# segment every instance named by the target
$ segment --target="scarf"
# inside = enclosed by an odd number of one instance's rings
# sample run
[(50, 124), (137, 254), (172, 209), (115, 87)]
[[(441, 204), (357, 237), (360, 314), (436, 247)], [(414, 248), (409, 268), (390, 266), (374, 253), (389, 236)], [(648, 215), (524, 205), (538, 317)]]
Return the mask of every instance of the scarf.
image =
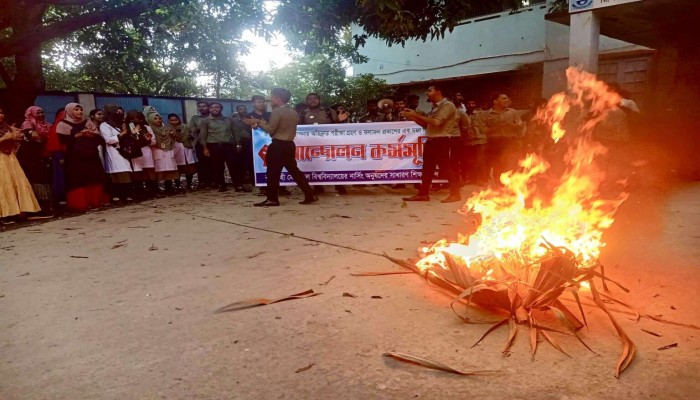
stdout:
[(56, 152), (66, 152), (66, 146), (60, 142), (59, 135), (56, 129), (59, 123), (64, 119), (66, 115), (66, 111), (64, 110), (59, 113), (53, 125), (51, 126), (47, 142), (47, 145), (44, 156), (49, 156)]
[(121, 131), (123, 124), (124, 119), (122, 115), (118, 113), (119, 106), (115, 105), (106, 105), (104, 109), (105, 117), (105, 122), (109, 125), (118, 130)]
[(82, 107), (80, 104), (76, 103), (71, 103), (67, 104), (64, 110), (65, 110), (65, 115), (64, 119), (65, 119), (69, 122), (76, 124), (82, 123), (86, 119), (83, 117), (84, 118), (79, 118), (75, 116), (75, 109), (78, 107)]
[(25, 112), (25, 123), (22, 125), (25, 126), (30, 125), (39, 135), (42, 141), (48, 138), (51, 127), (51, 125), (45, 121), (37, 121), (36, 117), (39, 111), (43, 111), (42, 107), (34, 106), (30, 106)]
[(161, 126), (156, 125), (154, 121), (156, 117), (160, 117), (160, 115), (152, 106), (144, 107), (144, 112), (146, 116), (148, 122), (155, 135), (156, 141), (156, 147), (164, 151), (169, 151), (174, 148), (175, 142), (169, 131), (162, 122)]

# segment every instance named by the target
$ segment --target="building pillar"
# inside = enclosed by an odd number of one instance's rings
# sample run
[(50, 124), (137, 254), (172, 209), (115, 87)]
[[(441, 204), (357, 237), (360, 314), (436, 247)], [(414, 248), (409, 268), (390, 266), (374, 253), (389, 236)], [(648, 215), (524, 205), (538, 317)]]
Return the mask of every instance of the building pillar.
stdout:
[(188, 123), (191, 118), (196, 115), (198, 115), (197, 105), (198, 101), (193, 99), (188, 99), (183, 101), (184, 105), (184, 119), (183, 123)]
[(598, 69), (598, 57), (600, 26), (600, 17), (592, 11), (587, 11), (583, 12), (570, 14), (569, 66), (578, 67), (590, 73), (596, 74)]
[(96, 108), (94, 95), (89, 93), (79, 93), (78, 96), (78, 103), (82, 105), (83, 106), (86, 117), (87, 118), (88, 113), (92, 110)]

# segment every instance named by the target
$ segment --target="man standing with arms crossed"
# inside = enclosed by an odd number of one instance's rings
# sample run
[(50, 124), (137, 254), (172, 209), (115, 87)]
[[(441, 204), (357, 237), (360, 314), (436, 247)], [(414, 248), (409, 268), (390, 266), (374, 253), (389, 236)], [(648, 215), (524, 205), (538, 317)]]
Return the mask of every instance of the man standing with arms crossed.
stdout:
[(415, 110), (407, 109), (400, 114), (426, 129), (427, 140), (424, 144), (422, 176), (422, 183), (418, 194), (411, 197), (403, 198), (404, 201), (429, 201), (429, 193), (433, 178), (437, 167), (447, 175), (450, 186), (450, 195), (440, 202), (447, 203), (461, 201), (458, 182), (453, 175), (453, 170), (450, 166), (450, 137), (459, 135), (457, 111), (455, 105), (443, 96), (442, 88), (437, 85), (429, 86), (426, 96), (434, 105), (429, 113), (422, 115)]
[(271, 93), (271, 102), (273, 109), (269, 122), (254, 118), (246, 118), (242, 120), (249, 126), (256, 126), (268, 132), (272, 138), (272, 142), (268, 147), (266, 155), (267, 173), (267, 200), (253, 205), (257, 207), (279, 206), (278, 192), (280, 179), (283, 168), (287, 170), (301, 190), (304, 192), (305, 198), (300, 204), (312, 204), (318, 200), (303, 173), (299, 170), (296, 160), (296, 147), (293, 141), (296, 135), (296, 130), (299, 119), (299, 115), (287, 105), (291, 97), (289, 90), (281, 88), (274, 88)]

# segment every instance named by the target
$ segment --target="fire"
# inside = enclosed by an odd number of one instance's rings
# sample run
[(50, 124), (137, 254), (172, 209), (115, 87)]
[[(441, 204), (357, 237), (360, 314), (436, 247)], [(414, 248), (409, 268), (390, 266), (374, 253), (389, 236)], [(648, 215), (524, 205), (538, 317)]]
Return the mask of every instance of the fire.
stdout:
[(573, 253), (580, 268), (586, 268), (596, 263), (605, 244), (602, 239), (603, 232), (613, 224), (615, 211), (627, 197), (624, 192), (611, 199), (604, 199), (599, 189), (606, 176), (596, 161), (608, 151), (599, 143), (592, 140), (592, 130), (620, 101), (620, 97), (592, 75), (569, 67), (567, 74), (569, 86), (567, 92), (554, 95), (545, 107), (538, 112), (536, 118), (551, 127), (552, 148), (565, 148), (558, 157), (530, 153), (519, 162), (519, 170), (506, 172), (500, 176), (501, 188), (484, 190), (472, 196), (461, 210), (463, 214), (477, 216), (480, 221), (474, 232), (453, 242), (442, 240), (427, 248), (420, 249), (423, 257), (416, 265), (420, 271), (440, 274), (449, 269), (446, 254), (460, 261), (474, 280), (509, 279), (508, 275), (517, 273), (503, 268), (494, 268), (494, 264), (511, 264), (516, 258), (519, 265), (529, 265), (547, 254), (546, 244), (567, 249)]

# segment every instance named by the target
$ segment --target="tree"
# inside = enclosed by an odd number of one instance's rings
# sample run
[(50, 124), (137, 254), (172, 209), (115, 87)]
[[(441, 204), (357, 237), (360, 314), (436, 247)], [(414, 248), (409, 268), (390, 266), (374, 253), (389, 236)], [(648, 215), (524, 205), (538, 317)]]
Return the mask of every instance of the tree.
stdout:
[[(264, 34), (273, 29), (284, 33), (293, 47), (305, 50), (307, 54), (342, 55), (358, 62), (363, 60), (356, 50), (369, 37), (384, 38), (389, 45), (405, 43), (409, 39), (438, 39), (468, 16), (473, 7), (484, 3), (480, 0), (376, 0), (370, 1), (348, 0), (279, 0), (272, 26), (265, 26), (265, 0), (5, 0), (0, 5), (0, 59), (10, 57), (13, 62), (0, 61), (0, 76), (7, 89), (4, 96), (11, 115), (17, 115), (46, 87), (42, 63), (42, 45), (50, 46), (54, 41), (75, 34), (97, 42), (110, 40), (127, 53), (132, 50), (132, 45), (141, 50), (140, 56), (129, 58), (142, 63), (137, 70), (142, 71), (157, 63), (160, 71), (147, 79), (163, 90), (171, 85), (183, 90), (191, 89), (193, 83), (184, 78), (170, 79), (189, 66), (176, 65), (172, 60), (181, 60), (179, 50), (197, 49), (196, 55), (204, 73), (209, 73), (214, 82), (213, 92), (220, 94), (226, 85), (236, 83), (235, 65), (231, 62), (236, 53), (215, 38), (236, 39), (243, 28), (251, 27)], [(142, 30), (140, 25), (131, 23), (140, 16), (147, 16), (149, 22), (156, 22), (161, 17), (182, 21), (183, 14), (168, 11), (169, 7), (191, 7), (195, 5), (208, 7), (208, 16), (215, 18), (219, 23), (199, 23), (194, 30), (163, 29), (163, 26), (178, 27), (178, 23), (148, 26), (148, 32)], [(113, 36), (96, 33), (95, 29), (123, 20), (127, 30)], [(105, 58), (125, 57), (119, 50), (102, 54), (99, 50), (92, 53), (92, 57), (105, 56), (97, 59), (84, 58), (85, 62), (109, 62)], [(353, 23), (363, 28), (366, 33), (353, 36), (353, 45), (341, 40)], [(159, 33), (171, 38), (160, 54), (151, 47), (162, 44), (154, 40)], [(57, 82), (73, 81), (79, 83), (85, 77), (58, 74)], [(113, 73), (123, 73), (119, 81), (134, 75), (134, 71), (126, 70)], [(498, 0), (517, 6), (521, 0)], [(142, 35), (144, 41), (132, 38), (130, 34)], [(102, 67), (92, 72), (112, 71)], [(100, 64), (117, 69), (116, 64)], [(171, 60), (161, 58), (167, 52)], [(50, 57), (48, 63), (57, 61)], [(49, 71), (57, 67), (47, 66)], [(129, 87), (141, 87), (131, 83)]]
[[(443, 38), (446, 32), (452, 32), (455, 26), (468, 18), (474, 10), (484, 6), (484, 0), (379, 0), (367, 1), (345, 0), (281, 0), (275, 18), (275, 27), (285, 33), (289, 41), (296, 47), (312, 53), (337, 50), (336, 40), (348, 26), (354, 24), (362, 28), (365, 33), (353, 37), (355, 48), (363, 45), (369, 36), (384, 39), (388, 45), (402, 45), (411, 39), (431, 40)], [(522, 0), (491, 0), (491, 2), (500, 2), (515, 9), (522, 5)]]
[[(240, 3), (224, 1), (193, 1), (182, 4), (176, 4), (123, 21), (89, 27), (71, 34), (44, 51), (44, 66), (46, 73), (48, 89), (66, 90), (66, 71), (73, 78), (68, 80), (71, 90), (154, 95), (200, 95), (207, 94), (219, 97), (224, 87), (232, 88), (246, 73), (245, 69), (236, 60), (249, 49), (247, 43), (238, 39), (246, 25), (231, 22), (231, 15), (250, 20), (260, 19), (262, 11), (254, 8), (240, 9)], [(209, 76), (211, 85), (197, 85), (196, 77)]]
[[(5, 0), (0, 7), (0, 58), (12, 57), (14, 68), (8, 69), (6, 66), (7, 62), (0, 63), (0, 76), (7, 90), (4, 97), (10, 116), (21, 115), (21, 110), (33, 101), (37, 94), (44, 89), (45, 83), (42, 66), (42, 44), (92, 25), (138, 15), (147, 11), (156, 9), (155, 4), (172, 4), (179, 0), (136, 0), (132, 1), (54, 0)], [(47, 12), (55, 7), (83, 7), (84, 11), (72, 17), (58, 20), (46, 19)]]

